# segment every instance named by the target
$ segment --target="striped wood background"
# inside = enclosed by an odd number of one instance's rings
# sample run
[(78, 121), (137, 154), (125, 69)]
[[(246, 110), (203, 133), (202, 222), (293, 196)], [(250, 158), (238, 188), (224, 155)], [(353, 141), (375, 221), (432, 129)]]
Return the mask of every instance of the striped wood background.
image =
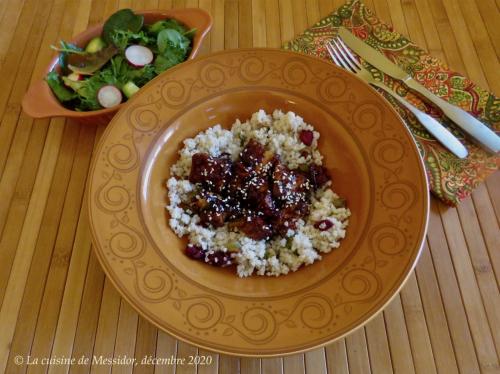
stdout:
[[(118, 0), (0, 0), (0, 297), (0, 372), (11, 373), (264, 373), (457, 373), (499, 373), (500, 329), (500, 301), (498, 283), (500, 272), (500, 172), (495, 174), (456, 209), (450, 209), (432, 199), (429, 229), (424, 252), (416, 270), (402, 291), (382, 313), (362, 329), (344, 339), (324, 348), (291, 357), (259, 360), (212, 355), (213, 364), (207, 366), (171, 365), (154, 366), (56, 365), (15, 365), (14, 358), (19, 355), (36, 358), (69, 356), (139, 357), (149, 355), (163, 357), (211, 354), (171, 338), (144, 320), (122, 300), (103, 273), (92, 252), (87, 217), (83, 208), (85, 182), (93, 148), (103, 131), (102, 127), (82, 126), (63, 119), (33, 120), (22, 113), (20, 106), (22, 97), (30, 82), (40, 78), (43, 70), (53, 53), (48, 46), (63, 38), (67, 39), (122, 7), (143, 8), (200, 7), (209, 11), (214, 19), (214, 27), (201, 53), (231, 48), (258, 46), (277, 47), (342, 4), (342, 0)], [(499, 55), (500, 47), (499, 0), (366, 0), (367, 4), (385, 21), (484, 87), (500, 94)]]

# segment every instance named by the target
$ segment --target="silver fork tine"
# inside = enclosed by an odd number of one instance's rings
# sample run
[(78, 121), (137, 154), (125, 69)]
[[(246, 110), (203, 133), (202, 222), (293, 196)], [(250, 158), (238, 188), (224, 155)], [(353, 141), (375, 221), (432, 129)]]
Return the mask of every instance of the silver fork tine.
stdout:
[(332, 41), (334, 45), (334, 50), (336, 50), (343, 58), (343, 59), (347, 65), (348, 64), (352, 71), (353, 70), (355, 72), (360, 69), (359, 68), (359, 67), (351, 61), (350, 60), (347, 56), (343, 49), (334, 38)]
[(338, 36), (335, 38), (339, 43), (340, 45), (343, 50), (347, 55), (350, 60), (359, 68), (357, 69), (361, 68), (361, 64), (359, 62), (354, 56), (349, 49), (345, 44), (342, 39)]
[(355, 72), (349, 64), (347, 64), (345, 60), (342, 56), (333, 45), (329, 42), (327, 44), (327, 49), (337, 65), (344, 68), (345, 69)]
[(336, 37), (325, 45), (334, 63), (350, 71), (369, 84), (381, 88), (391, 95), (412, 113), (427, 130), (448, 149), (459, 158), (463, 158), (467, 156), (468, 152), (462, 143), (450, 132), (438, 122), (436, 120), (407, 102), (389, 87), (382, 82), (375, 80), (368, 70), (365, 69), (348, 49), (340, 37)]
[(343, 65), (337, 58), (331, 47), (330, 42), (327, 42), (326, 45), (327, 50), (331, 57), (337, 66), (343, 67)]

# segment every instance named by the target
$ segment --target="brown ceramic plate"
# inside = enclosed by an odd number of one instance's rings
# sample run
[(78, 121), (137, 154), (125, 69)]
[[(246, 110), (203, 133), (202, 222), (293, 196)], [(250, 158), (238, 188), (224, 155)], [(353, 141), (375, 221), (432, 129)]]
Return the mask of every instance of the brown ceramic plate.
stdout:
[[(241, 356), (269, 356), (291, 354), (329, 343), (365, 323), (384, 307), (402, 286), (417, 261), (425, 235), (429, 199), (424, 168), (412, 137), (394, 110), (371, 88), (351, 74), (319, 59), (280, 50), (266, 49), (248, 49), (221, 52), (191, 61), (174, 68), (149, 84), (116, 115), (105, 132), (93, 160), (89, 185), (89, 212), (96, 253), (107, 274), (125, 298), (149, 321), (178, 338), (210, 350)], [(318, 262), (285, 276), (238, 278), (233, 268), (219, 269), (187, 258), (183, 253), (186, 243), (174, 235), (167, 223), (165, 182), (183, 140), (219, 122), (228, 128), (236, 118), (245, 119), (260, 108), (270, 111), (279, 108), (296, 112), (321, 133), (319, 148), (332, 175), (335, 191), (346, 198), (352, 214), (346, 237), (338, 248)]]
[[(82, 123), (97, 124), (105, 124), (109, 122), (113, 116), (124, 104), (111, 108), (92, 111), (81, 112), (68, 109), (63, 106), (54, 95), (45, 80), (41, 79), (33, 84), (26, 93), (23, 99), (22, 105), (25, 112), (32, 117), (36, 118), (59, 117), (65, 117), (72, 118)], [(201, 9), (173, 9), (171, 10), (159, 10), (137, 11), (135, 13), (144, 15), (144, 24), (151, 24), (161, 19), (172, 18), (177, 20), (184, 24), (190, 29), (194, 28), (197, 30), (193, 40), (192, 49), (190, 54), (187, 60), (193, 59), (197, 54), (203, 40), (210, 29), (212, 24), (212, 20), (209, 14), (205, 11)], [(72, 42), (78, 46), (83, 47), (93, 38), (101, 34), (104, 23), (100, 23), (89, 28), (82, 33), (73, 38)], [(57, 64), (58, 56), (55, 56), (52, 60), (45, 71), (44, 76), (54, 68)]]

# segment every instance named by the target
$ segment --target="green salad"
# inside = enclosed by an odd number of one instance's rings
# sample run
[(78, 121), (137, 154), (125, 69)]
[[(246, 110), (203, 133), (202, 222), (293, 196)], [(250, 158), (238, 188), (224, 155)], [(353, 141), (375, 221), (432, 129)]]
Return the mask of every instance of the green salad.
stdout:
[(111, 15), (104, 25), (101, 35), (92, 39), (84, 49), (72, 44), (61, 41), (59, 47), (51, 47), (60, 52), (58, 62), (60, 73), (53, 69), (46, 77), (46, 81), (59, 101), (67, 108), (78, 111), (89, 111), (113, 107), (125, 101), (137, 92), (139, 88), (164, 71), (186, 60), (192, 48), (192, 41), (195, 31), (194, 29), (189, 30), (174, 19), (164, 19), (150, 25), (144, 25), (144, 16), (136, 14), (131, 9), (122, 9)]

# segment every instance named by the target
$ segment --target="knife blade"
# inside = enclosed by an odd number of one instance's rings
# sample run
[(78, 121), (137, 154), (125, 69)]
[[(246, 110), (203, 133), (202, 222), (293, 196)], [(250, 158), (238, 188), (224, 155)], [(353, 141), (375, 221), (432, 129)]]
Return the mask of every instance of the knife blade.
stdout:
[(500, 137), (493, 131), (484, 124), (465, 111), (448, 103), (431, 92), (415, 80), (407, 73), (397, 65), (391, 61), (381, 53), (359, 39), (343, 27), (340, 27), (338, 34), (342, 39), (353, 51), (370, 64), (392, 77), (402, 81), (409, 87), (418, 92), (442, 109), (443, 113), (482, 147), (493, 153), (500, 151)]

